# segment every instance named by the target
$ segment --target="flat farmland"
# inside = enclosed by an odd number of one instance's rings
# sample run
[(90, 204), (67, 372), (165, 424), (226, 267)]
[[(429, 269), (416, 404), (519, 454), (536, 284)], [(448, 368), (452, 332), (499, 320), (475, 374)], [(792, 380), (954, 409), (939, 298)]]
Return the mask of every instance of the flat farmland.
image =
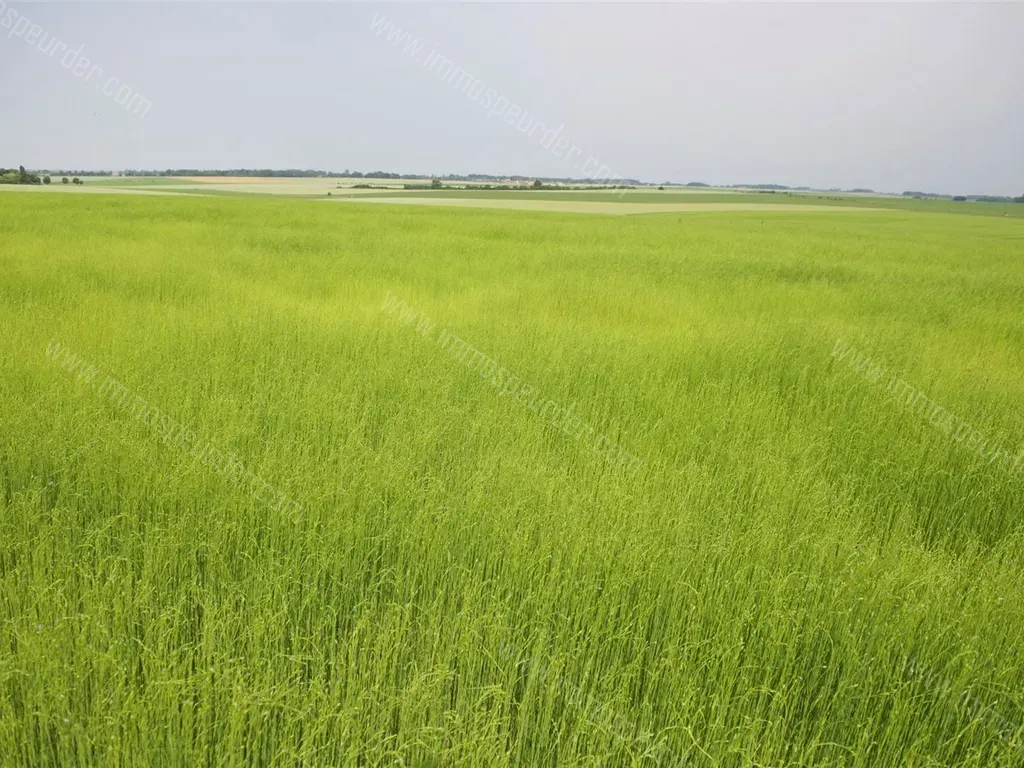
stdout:
[[(313, 197), (326, 196), (328, 192), (335, 194), (388, 193), (380, 189), (355, 189), (351, 187), (363, 180), (355, 179), (270, 177), (247, 177), (197, 176), (199, 177), (88, 177), (84, 179), (85, 186), (107, 188), (135, 188), (142, 189), (153, 187), (180, 192), (213, 194), (226, 192), (267, 196)], [(398, 184), (395, 191), (402, 191), (402, 186)]]
[(408, 205), (560, 212), (565, 213), (589, 213), (619, 215), (664, 213), (755, 212), (796, 213), (817, 211), (826, 212), (857, 211), (861, 212), (875, 210), (870, 208), (795, 204), (788, 205), (757, 202), (643, 202), (632, 200), (619, 202), (606, 196), (598, 199), (561, 199), (556, 197), (542, 198), (532, 197), (530, 192), (514, 196), (500, 197), (485, 197), (477, 195), (436, 197), (425, 195), (415, 197), (396, 194), (377, 196), (372, 195), (339, 197), (336, 202), (372, 203), (394, 205)]
[(201, 197), (196, 195), (0, 194), (0, 757), (14, 764), (551, 766), (1019, 766), (1024, 758), (1024, 505), (1024, 223), (1017, 218), (915, 210), (692, 212), (685, 216), (597, 216), (549, 211), (311, 203), (305, 199)]
[(398, 194), (403, 198), (496, 200), (623, 203), (628, 204), (680, 205), (694, 206), (698, 204), (745, 206), (822, 206), (844, 208), (849, 207), (941, 213), (1024, 218), (1024, 205), (1012, 203), (981, 203), (884, 195), (815, 193), (811, 192), (775, 193), (761, 193), (728, 189), (695, 191), (657, 190), (646, 188), (634, 188), (618, 190), (577, 190), (571, 189), (503, 190), (468, 189), (417, 190), (401, 190), (397, 192), (377, 192), (380, 197)]
[[(200, 177), (84, 177), (82, 187), (52, 185), (51, 189), (64, 191), (127, 190), (156, 190), (188, 195), (225, 196), (285, 197), (316, 199), (357, 198), (364, 200), (389, 198), (393, 203), (427, 205), (450, 201), (451, 206), (490, 207), (584, 213), (589, 212), (641, 213), (659, 212), (657, 206), (668, 206), (662, 212), (702, 210), (761, 211), (779, 210), (784, 206), (811, 211), (821, 207), (902, 210), (930, 213), (965, 214), (1009, 218), (1024, 218), (1024, 205), (1008, 203), (957, 202), (939, 199), (916, 199), (908, 196), (814, 192), (755, 192), (743, 189), (717, 188), (642, 187), (621, 189), (590, 189), (567, 186), (543, 189), (491, 190), (472, 183), (457, 187), (450, 183), (438, 190), (406, 189), (405, 185), (427, 185), (431, 179), (301, 178), (277, 177)], [(562, 203), (600, 203), (614, 207), (604, 208), (586, 205), (574, 206)], [(497, 206), (493, 201), (510, 201), (513, 205)], [(0, 192), (12, 189), (0, 187)]]

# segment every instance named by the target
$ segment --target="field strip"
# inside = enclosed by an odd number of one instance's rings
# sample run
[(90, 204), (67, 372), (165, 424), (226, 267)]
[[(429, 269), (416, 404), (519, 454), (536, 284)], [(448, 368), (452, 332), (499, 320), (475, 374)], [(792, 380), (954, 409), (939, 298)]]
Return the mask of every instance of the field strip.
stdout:
[(58, 184), (47, 185), (11, 184), (0, 184), (0, 191), (48, 192), (70, 194), (82, 193), (91, 194), (127, 194), (150, 195), (178, 195), (176, 191), (167, 191), (166, 187), (154, 188), (119, 187), (85, 184), (81, 186)]
[(469, 198), (418, 198), (394, 196), (385, 198), (371, 198), (363, 199), (338, 197), (337, 200), (347, 202), (445, 206), (479, 208), (528, 210), (554, 212), (618, 215), (687, 212), (800, 212), (873, 211), (882, 210), (867, 207), (790, 204), (722, 203), (614, 203), (583, 201), (504, 200)]
[(401, 194), (404, 190), (339, 188), (322, 182), (267, 184), (243, 182), (236, 183), (216, 182), (197, 182), (165, 183), (149, 186), (144, 183), (134, 184), (105, 183), (101, 181), (90, 181), (86, 185), (114, 189), (126, 188), (135, 189), (158, 189), (174, 191), (219, 191), (264, 195), (326, 197), (328, 193), (340, 196)]
[[(398, 191), (403, 191), (402, 185), (408, 183), (430, 184), (431, 179), (427, 177), (415, 179), (384, 179), (370, 178), (310, 176), (303, 177), (283, 176), (268, 177), (254, 176), (171, 176), (163, 178), (171, 178), (189, 183), (212, 184), (226, 184), (299, 185), (311, 183), (334, 186), (340, 183), (353, 185), (358, 184), (375, 184), (384, 187), (391, 185)], [(379, 188), (372, 191), (389, 191)]]
[(175, 185), (171, 188), (227, 191), (245, 193), (257, 193), (265, 195), (302, 195), (312, 197), (322, 197), (326, 199), (327, 193), (337, 196), (354, 196), (371, 194), (380, 195), (400, 194), (403, 190), (339, 188), (322, 183), (313, 182), (301, 184), (276, 184), (240, 183), (236, 184), (222, 183), (211, 183), (188, 185)]

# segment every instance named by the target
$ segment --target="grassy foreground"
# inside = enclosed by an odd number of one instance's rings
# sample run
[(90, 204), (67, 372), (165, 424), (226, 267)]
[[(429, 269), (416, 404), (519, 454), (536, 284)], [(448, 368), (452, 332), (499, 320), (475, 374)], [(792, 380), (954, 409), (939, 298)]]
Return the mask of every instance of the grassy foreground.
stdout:
[[(710, 214), (616, 218), (490, 211), (318, 205), (289, 200), (37, 194), (0, 196), (0, 764), (6, 765), (811, 766), (1015, 766), (1024, 763), (1023, 470), (949, 434), (887, 391), (882, 367), (1014, 458), (1024, 449), (1024, 222), (1013, 219), (916, 213)], [(582, 437), (503, 389), (511, 374), (594, 428)], [(458, 358), (443, 334), (455, 334), (475, 352)], [(640, 459), (639, 466), (613, 460), (611, 444)]]

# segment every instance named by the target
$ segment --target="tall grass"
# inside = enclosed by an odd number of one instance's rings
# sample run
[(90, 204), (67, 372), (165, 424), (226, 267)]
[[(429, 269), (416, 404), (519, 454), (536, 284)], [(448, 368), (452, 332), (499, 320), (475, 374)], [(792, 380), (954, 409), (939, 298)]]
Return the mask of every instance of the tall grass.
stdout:
[[(614, 218), (487, 211), (312, 205), (298, 201), (6, 194), (0, 200), (0, 760), (3, 765), (165, 765), (764, 766), (1019, 765), (1024, 761), (1022, 480), (948, 438), (831, 355), (837, 338), (879, 355), (890, 369), (1009, 450), (1024, 449), (1024, 233), (1018, 220), (916, 213), (723, 214)], [(389, 291), (478, 348), (645, 460), (632, 476), (494, 388), (380, 305)], [(277, 510), (102, 394), (81, 373), (93, 366), (302, 506), (301, 517)], [(78, 357), (74, 367), (46, 353), (56, 342)]]

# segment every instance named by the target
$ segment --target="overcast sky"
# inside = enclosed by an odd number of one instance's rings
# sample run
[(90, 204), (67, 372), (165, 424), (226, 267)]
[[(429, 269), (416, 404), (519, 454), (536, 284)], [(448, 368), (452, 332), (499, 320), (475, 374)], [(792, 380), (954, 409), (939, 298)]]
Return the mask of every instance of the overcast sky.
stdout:
[[(1024, 194), (1024, 4), (573, 3), (220, 3), (0, 2), (0, 166), (91, 169), (159, 168), (265, 168), (580, 176), (584, 164), (652, 182), (762, 183), (958, 193)], [(473, 75), (476, 99), (423, 64), (432, 51)], [(544, 124), (531, 138), (493, 111), (501, 99)], [(543, 132), (551, 128), (579, 149), (567, 160), (542, 146)], [(127, 110), (114, 99), (126, 88), (151, 103), (143, 118)], [(64, 49), (44, 52), (53, 36), (90, 62), (61, 66)], [(392, 45), (381, 15), (411, 35)], [(403, 51), (418, 40), (422, 46), (416, 55)]]

